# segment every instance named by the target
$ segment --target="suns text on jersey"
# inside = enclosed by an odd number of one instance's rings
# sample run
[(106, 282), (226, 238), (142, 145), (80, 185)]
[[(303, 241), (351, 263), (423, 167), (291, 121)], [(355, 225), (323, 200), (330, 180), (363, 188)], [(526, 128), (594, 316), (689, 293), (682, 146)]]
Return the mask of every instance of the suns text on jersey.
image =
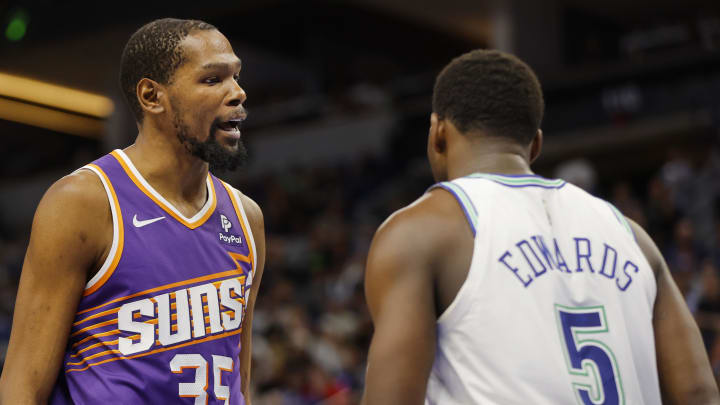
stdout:
[(584, 237), (573, 237), (571, 244), (574, 248), (567, 257), (561, 252), (557, 239), (553, 238), (552, 244), (548, 245), (542, 235), (535, 235), (517, 242), (514, 247), (505, 251), (497, 260), (504, 268), (509, 270), (526, 289), (539, 277), (552, 272), (564, 274), (586, 273), (595, 275), (609, 281), (614, 282), (619, 291), (626, 291), (633, 282), (633, 276), (639, 271), (639, 267), (630, 260), (620, 257), (616, 248), (604, 242), (593, 245), (589, 239)]
[[(125, 356), (148, 350), (156, 345), (168, 346), (200, 338), (210, 334), (235, 330), (241, 327), (244, 310), (244, 283), (245, 275), (237, 278), (226, 279), (219, 282), (204, 284), (126, 303), (118, 310), (118, 327), (121, 332), (136, 334), (132, 337), (120, 337), (118, 341), (118, 350)], [(134, 339), (139, 335), (139, 339)]]

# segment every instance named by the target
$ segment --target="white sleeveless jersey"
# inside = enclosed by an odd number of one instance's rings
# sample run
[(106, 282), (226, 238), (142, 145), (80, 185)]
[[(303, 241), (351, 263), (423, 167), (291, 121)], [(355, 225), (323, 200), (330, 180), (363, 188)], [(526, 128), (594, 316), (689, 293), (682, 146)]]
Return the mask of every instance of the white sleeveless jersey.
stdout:
[(454, 300), (437, 321), (437, 350), (427, 390), (426, 405), (513, 404), (608, 404), (661, 404), (652, 321), (656, 289), (654, 273), (635, 240), (633, 232), (626, 220), (611, 204), (561, 180), (551, 180), (532, 175), (503, 175), (475, 174), (435, 185), (452, 193), (461, 205), (475, 234), (474, 251), (468, 275)]

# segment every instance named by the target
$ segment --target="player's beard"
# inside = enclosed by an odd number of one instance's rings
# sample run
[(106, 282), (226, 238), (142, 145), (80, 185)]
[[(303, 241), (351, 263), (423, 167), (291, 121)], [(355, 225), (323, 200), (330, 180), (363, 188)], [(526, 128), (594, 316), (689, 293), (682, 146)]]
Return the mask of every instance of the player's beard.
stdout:
[(209, 163), (210, 171), (214, 172), (233, 171), (247, 162), (247, 151), (241, 139), (236, 140), (237, 146), (235, 150), (231, 150), (219, 143), (216, 138), (216, 133), (218, 129), (219, 119), (214, 120), (210, 127), (208, 136), (206, 140), (201, 142), (191, 136), (188, 126), (181, 120), (176, 111), (174, 119), (174, 124), (178, 138), (192, 156), (198, 157), (204, 161)]

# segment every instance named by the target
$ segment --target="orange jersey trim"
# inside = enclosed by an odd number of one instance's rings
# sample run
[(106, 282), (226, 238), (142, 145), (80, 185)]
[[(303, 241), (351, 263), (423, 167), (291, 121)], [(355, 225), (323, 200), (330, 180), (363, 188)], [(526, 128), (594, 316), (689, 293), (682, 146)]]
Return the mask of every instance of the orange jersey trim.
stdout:
[(74, 354), (71, 354), (70, 357), (77, 357), (82, 353), (97, 347), (102, 346), (110, 347), (118, 344), (119, 339), (118, 339), (111, 341), (106, 341), (108, 342), (102, 341), (100, 342), (86, 347)]
[[(231, 364), (230, 369), (226, 369), (221, 367), (218, 367), (219, 370), (228, 372), (232, 372), (234, 368), (234, 359), (231, 359)], [(219, 373), (219, 380), (218, 385), (222, 385), (222, 373), (223, 372)], [(217, 395), (217, 399), (220, 400), (226, 400), (229, 398), (218, 396)]]
[(107, 315), (119, 312), (120, 308), (121, 307), (118, 307), (113, 309), (105, 311), (99, 313), (83, 319), (72, 324), (74, 325), (71, 326), (76, 326), (89, 320), (93, 319)]
[[(92, 325), (77, 331), (72, 334), (71, 337), (86, 331), (99, 327), (110, 325), (118, 322), (117, 318), (93, 325)], [(109, 332), (99, 333), (85, 338), (71, 347), (75, 347), (82, 342), (92, 338), (93, 337), (97, 337), (106, 336), (110, 334)], [(221, 310), (219, 314), (223, 314), (231, 315), (237, 311), (229, 309), (227, 310)], [(158, 319), (153, 319), (143, 322), (147, 324), (157, 325), (159, 321)], [(208, 315), (203, 318), (205, 323), (210, 323), (210, 316)], [(177, 321), (177, 314), (171, 314), (171, 321)], [(203, 307), (203, 313), (210, 313), (207, 305)], [(236, 300), (244, 307), (245, 302), (242, 298)], [(172, 325), (172, 329), (173, 331), (177, 330), (177, 325)], [(189, 325), (194, 326), (194, 321), (191, 320)], [(78, 354), (87, 349), (86, 348), (78, 352)], [(160, 332), (156, 329), (156, 335)], [(205, 328), (209, 331), (210, 327)]]
[[(89, 346), (81, 350), (74, 354), (71, 354), (70, 357), (79, 357), (79, 354), (90, 349), (104, 345), (110, 349), (87, 357), (86, 357), (75, 363), (66, 363), (69, 365), (79, 365), (88, 360), (112, 353), (118, 353), (118, 350), (111, 347), (119, 344), (119, 339), (106, 342), (100, 342)], [(136, 334), (127, 337), (128, 339), (133, 340), (140, 338), (141, 334)], [(208, 335), (212, 334), (211, 327), (207, 326), (205, 329), (205, 334)], [(161, 340), (155, 340), (154, 344), (158, 345), (162, 345)], [(157, 324), (157, 320), (145, 322), (148, 324)], [(206, 323), (210, 322), (210, 317), (208, 316), (204, 318)], [(177, 330), (177, 325), (172, 325), (173, 332)], [(155, 328), (155, 336), (159, 335), (159, 330)], [(224, 311), (229, 314), (230, 311)], [(219, 334), (220, 331), (214, 332)]]
[[(115, 361), (132, 359), (179, 348), (214, 340), (238, 334), (242, 332), (242, 328), (240, 328), (235, 330), (221, 334), (209, 336), (209, 337), (198, 340), (191, 341), (172, 346), (162, 348), (148, 352), (129, 356), (124, 356), (107, 359), (95, 363), (91, 363), (84, 367), (79, 369), (72, 369), (64, 371), (67, 373), (75, 371), (84, 371), (93, 366)], [(69, 363), (65, 364), (69, 366)]]
[[(245, 218), (242, 214), (240, 210), (241, 202), (236, 200), (236, 196), (227, 183), (220, 181), (226, 190), (234, 208), (237, 217), (240, 222), (248, 247), (248, 256), (250, 260), (249, 262), (251, 265), (251, 274), (253, 274), (255, 270), (254, 265), (255, 262), (253, 248), (254, 240), (252, 244), (249, 239), (249, 234), (247, 231), (245, 224)], [(234, 254), (229, 252), (231, 256)]]
[(217, 204), (217, 198), (213, 182), (209, 173), (208, 175), (210, 187), (209, 187), (211, 195), (207, 197), (212, 199), (211, 206), (205, 214), (195, 222), (189, 222), (178, 215), (167, 205), (155, 197), (139, 180), (128, 166), (122, 157), (118, 153), (117, 151), (112, 151), (111, 154), (120, 164), (128, 176), (138, 188), (168, 214), (187, 227), (191, 229), (194, 229), (204, 224), (214, 212)]
[(104, 356), (108, 354), (118, 354), (122, 353), (118, 350), (114, 349), (113, 350), (109, 350), (97, 353), (93, 355), (86, 357), (80, 361), (78, 362), (69, 362), (65, 364), (67, 365), (80, 365), (87, 362), (87, 360), (91, 360), (91, 359)]
[[(89, 336), (72, 345), (71, 348), (74, 348), (83, 343), (93, 338), (97, 338), (119, 333), (119, 330), (114, 330), (112, 331), (104, 332)], [(117, 319), (114, 319), (84, 328), (83, 330), (74, 333), (78, 333), (92, 329), (96, 327), (107, 326), (105, 325), (116, 323)], [(230, 309), (225, 310), (221, 310), (219, 314), (224, 314), (231, 315), (236, 314), (237, 311)], [(80, 353), (90, 348), (98, 346), (96, 344), (87, 347), (70, 356), (76, 357)], [(158, 319), (151, 319), (143, 323), (157, 325), (158, 323)], [(210, 316), (208, 315), (203, 318), (205, 323), (210, 323)], [(241, 298), (236, 298), (237, 301), (243, 305), (245, 305), (245, 301)], [(208, 306), (203, 306), (203, 313), (209, 313)], [(177, 314), (171, 314), (171, 320), (176, 321), (177, 319)], [(176, 332), (177, 328), (177, 325), (172, 325), (171, 330)], [(141, 335), (137, 334), (127, 337), (133, 339)], [(206, 332), (210, 332), (210, 327), (206, 327)], [(189, 325), (194, 326), (194, 322), (191, 320)], [(160, 331), (156, 329), (156, 336)], [(107, 344), (111, 342), (103, 342)]]
[[(87, 326), (72, 333), (69, 337), (73, 337), (96, 328), (117, 323), (117, 319), (112, 319)], [(239, 274), (237, 269), (224, 272), (176, 283), (172, 284), (185, 284), (202, 281), (207, 278), (220, 277)], [(74, 323), (73, 326), (83, 323), (88, 320), (107, 315), (113, 314), (119, 312), (120, 307), (119, 307), (96, 314)], [(116, 330), (101, 333), (86, 337), (70, 346), (74, 348), (94, 337), (105, 336), (119, 332)], [(119, 300), (131, 298), (135, 296), (145, 294), (160, 289), (166, 288), (168, 286), (161, 286), (125, 297), (120, 298), (104, 304), (96, 308), (106, 305)], [(233, 259), (237, 259), (245, 262), (249, 262), (249, 258), (243, 255), (239, 255), (228, 252)], [(247, 301), (236, 293), (234, 299), (244, 306)], [(221, 308), (220, 312), (230, 315), (235, 310), (222, 310)], [(217, 289), (223, 280), (211, 282)], [(209, 307), (203, 304), (203, 313), (209, 313)], [(144, 322), (150, 324), (157, 324), (158, 320), (155, 319)], [(241, 274), (238, 278), (242, 283), (246, 276)], [(177, 320), (177, 314), (173, 314), (170, 319)], [(177, 304), (172, 302), (171, 308), (175, 309)], [(203, 296), (203, 303), (207, 304), (207, 298)], [(205, 322), (209, 322), (209, 316), (205, 316)], [(137, 313), (132, 317), (139, 318)], [(239, 270), (240, 265), (237, 260), (236, 261)], [(154, 312), (157, 314), (157, 307)]]
[(97, 324), (88, 326), (73, 333), (69, 336), (73, 337), (81, 333), (98, 327), (105, 326), (116, 323), (119, 321), (117, 319), (113, 319), (111, 320), (105, 321)]
[(116, 251), (110, 265), (102, 277), (93, 285), (84, 291), (83, 296), (87, 296), (98, 290), (110, 277), (114, 272), (118, 264), (122, 254), (124, 243), (124, 228), (121, 210), (117, 196), (113, 186), (106, 174), (100, 167), (94, 164), (89, 164), (89, 166), (97, 170), (102, 176), (105, 183), (110, 191), (113, 201), (110, 203), (114, 204), (117, 219), (118, 231), (118, 243)]
[[(242, 275), (241, 267), (239, 261), (250, 263), (252, 263), (251, 258), (237, 253), (227, 252), (235, 262), (237, 267), (234, 269), (207, 275), (191, 279), (164, 285), (142, 291), (126, 296), (117, 298), (94, 307), (77, 312), (77, 316), (103, 307), (111, 304), (139, 296), (162, 290), (198, 282), (209, 280), (215, 278), (219, 278), (236, 274)], [(75, 323), (82, 323), (91, 317), (89, 317)]]
[(117, 334), (121, 333), (120, 332), (119, 330), (114, 330), (106, 332), (105, 332), (94, 335), (88, 336), (85, 338), (75, 343), (70, 348), (74, 348), (84, 343), (93, 338), (95, 338), (112, 335)]

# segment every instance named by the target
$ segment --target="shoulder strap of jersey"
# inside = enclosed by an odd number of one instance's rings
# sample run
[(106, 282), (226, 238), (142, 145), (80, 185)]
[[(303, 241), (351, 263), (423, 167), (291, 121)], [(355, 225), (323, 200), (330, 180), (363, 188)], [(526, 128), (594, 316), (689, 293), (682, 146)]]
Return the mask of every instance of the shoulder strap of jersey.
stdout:
[(124, 244), (124, 233), (123, 218), (119, 203), (118, 198), (112, 183), (103, 169), (98, 165), (91, 163), (77, 170), (88, 170), (97, 175), (102, 183), (107, 195), (112, 217), (113, 229), (113, 235), (111, 247), (105, 260), (97, 272), (87, 283), (83, 295), (87, 296), (98, 290), (109, 278), (113, 273), (119, 262), (122, 255)]
[(250, 277), (253, 277), (257, 265), (256, 250), (255, 242), (250, 224), (243, 206), (239, 191), (227, 183), (219, 179), (218, 179), (226, 190), (234, 208), (239, 221), (240, 221), (248, 243), (250, 256), (252, 263), (252, 271)]
[(637, 241), (635, 234), (627, 220), (625, 216), (611, 203), (603, 200), (609, 207), (618, 221), (633, 238)]
[(470, 225), (474, 237), (476, 235), (476, 231), (478, 224), (478, 216), (477, 211), (469, 196), (467, 194), (462, 187), (457, 184), (450, 181), (438, 183), (429, 188), (428, 191), (438, 188), (444, 189), (453, 195), (461, 207)]

